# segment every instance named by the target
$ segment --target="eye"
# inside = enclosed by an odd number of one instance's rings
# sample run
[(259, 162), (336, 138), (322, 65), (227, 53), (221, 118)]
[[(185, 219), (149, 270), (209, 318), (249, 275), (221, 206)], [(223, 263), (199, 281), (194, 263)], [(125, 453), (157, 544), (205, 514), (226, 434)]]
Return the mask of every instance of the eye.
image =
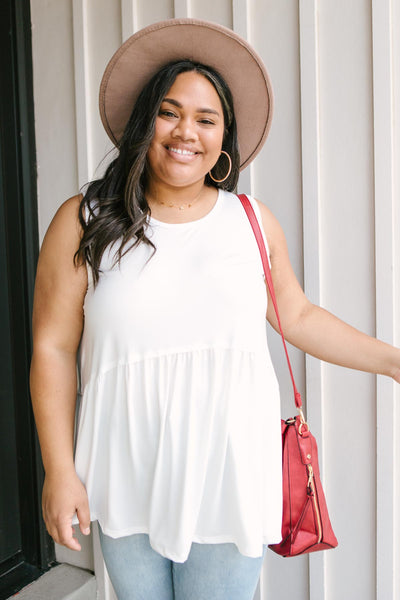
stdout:
[(211, 120), (206, 118), (202, 118), (204, 119), (200, 119), (199, 122), (206, 125), (213, 125), (215, 124), (214, 121)]
[(161, 109), (159, 112), (159, 116), (163, 116), (167, 118), (175, 118), (176, 116), (176, 115), (173, 111), (166, 109)]

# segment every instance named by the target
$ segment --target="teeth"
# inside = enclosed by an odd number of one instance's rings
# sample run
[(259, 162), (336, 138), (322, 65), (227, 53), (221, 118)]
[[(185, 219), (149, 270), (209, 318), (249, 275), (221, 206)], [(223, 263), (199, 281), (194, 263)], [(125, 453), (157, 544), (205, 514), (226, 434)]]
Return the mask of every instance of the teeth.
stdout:
[(192, 152), (188, 150), (184, 150), (176, 148), (170, 147), (169, 146), (169, 150), (175, 153), (183, 155), (195, 155), (195, 152)]

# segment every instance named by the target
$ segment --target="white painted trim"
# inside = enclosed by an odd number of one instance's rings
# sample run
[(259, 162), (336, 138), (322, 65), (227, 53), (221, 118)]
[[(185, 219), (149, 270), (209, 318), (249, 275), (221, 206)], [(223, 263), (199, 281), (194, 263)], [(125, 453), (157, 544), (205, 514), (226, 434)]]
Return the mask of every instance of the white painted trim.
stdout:
[(89, 116), (90, 112), (90, 96), (89, 75), (88, 23), (87, 4), (87, 0), (73, 0), (73, 35), (75, 90), (76, 122), (77, 155), (78, 165), (78, 182), (80, 187), (90, 180), (94, 171), (91, 148), (92, 133), (90, 120)]
[(137, 4), (137, 0), (121, 0), (121, 19), (122, 41), (124, 41), (127, 39), (139, 29), (138, 19)]
[(245, 39), (249, 41), (251, 34), (250, 29), (249, 8), (249, 4), (248, 0), (232, 0), (233, 29), (236, 33)]
[(319, 122), (318, 40), (316, 5), (316, 0), (299, 0), (300, 52), (301, 113), (302, 165), (302, 189), (303, 201), (304, 241), (305, 291), (312, 302), (319, 303), (321, 298), (320, 261), (319, 257), (320, 241), (320, 180), (319, 147), (320, 143)]
[(192, 16), (191, 5), (191, 0), (174, 0), (174, 14), (175, 18), (183, 18), (190, 17)]
[[(233, 31), (245, 39), (250, 42), (251, 37), (249, 11), (249, 0), (232, 0), (232, 25)], [(254, 184), (254, 165), (252, 162), (240, 175), (238, 183), (238, 192), (246, 193), (253, 196)], [(265, 572), (264, 568), (261, 572), (260, 578), (253, 600), (263, 600), (266, 596), (266, 589)]]
[[(232, 9), (233, 31), (248, 41), (251, 42), (251, 29), (249, 11), (249, 0), (232, 0)], [(238, 186), (239, 191), (253, 196), (254, 184), (254, 165), (252, 162), (240, 175)]]
[[(302, 178), (303, 220), (304, 280), (305, 294), (315, 304), (321, 304), (320, 252), (321, 248), (320, 203), (320, 143), (319, 120), (319, 74), (318, 51), (318, 20), (316, 0), (299, 0), (300, 77), (301, 95)], [(324, 456), (323, 437), (324, 422), (323, 409), (323, 374), (321, 362), (306, 355), (306, 406), (311, 428), (318, 441), (320, 466), (323, 473)], [(324, 600), (326, 596), (325, 552), (309, 556), (309, 600)]]
[[(376, 270), (376, 336), (393, 344), (395, 320), (395, 283), (394, 279), (395, 251), (395, 238), (393, 229), (395, 205), (394, 176), (394, 146), (393, 133), (394, 127), (393, 86), (392, 5), (391, 0), (372, 0), (373, 77), (374, 127), (375, 234)], [(395, 538), (394, 533), (395, 505), (395, 391), (393, 381), (379, 377), (377, 383), (377, 509), (376, 596), (377, 600), (395, 600)]]

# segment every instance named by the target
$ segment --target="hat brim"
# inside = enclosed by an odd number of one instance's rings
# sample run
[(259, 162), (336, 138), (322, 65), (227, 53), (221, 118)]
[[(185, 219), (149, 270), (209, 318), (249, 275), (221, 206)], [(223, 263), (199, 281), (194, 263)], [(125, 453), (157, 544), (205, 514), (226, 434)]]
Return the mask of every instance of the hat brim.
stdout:
[(248, 43), (230, 29), (217, 24), (195, 19), (172, 19), (153, 24), (141, 30), (129, 38), (116, 52), (106, 67), (101, 83), (99, 101), (101, 118), (105, 129), (114, 144), (118, 145), (135, 103), (141, 91), (155, 73), (164, 65), (174, 60), (187, 59), (212, 67), (224, 78), (232, 93), (237, 126), (240, 155), (240, 170), (244, 169), (255, 157), (261, 149), (269, 132), (272, 117), (273, 101), (272, 89), (269, 77), (262, 60)]

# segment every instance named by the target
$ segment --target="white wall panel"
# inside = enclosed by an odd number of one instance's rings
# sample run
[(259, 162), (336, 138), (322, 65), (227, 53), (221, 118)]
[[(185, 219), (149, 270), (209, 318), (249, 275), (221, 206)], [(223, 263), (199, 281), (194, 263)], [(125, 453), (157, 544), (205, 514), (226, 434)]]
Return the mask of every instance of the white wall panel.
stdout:
[[(322, 227), (321, 272), (322, 283), (321, 298), (323, 306), (367, 333), (375, 334), (374, 252), (373, 153), (371, 4), (368, 0), (356, 0), (352, 3), (341, 1), (319, 4), (321, 168), (321, 221)], [(327, 598), (339, 598), (344, 589), (349, 590), (349, 597), (367, 600), (375, 598), (375, 476), (376, 454), (375, 425), (375, 377), (325, 365), (324, 372), (326, 401), (324, 430), (325, 450), (325, 479), (332, 517), (340, 544), (339, 548), (327, 556)], [(355, 539), (359, 540), (357, 551), (350, 562), (349, 555)]]
[[(122, 42), (122, 23), (121, 9), (119, 0), (75, 0), (80, 3), (87, 2), (87, 14), (88, 18), (87, 31), (87, 40), (89, 60), (88, 81), (90, 92), (89, 118), (92, 133), (91, 146), (91, 161), (92, 169), (88, 176), (89, 180), (104, 170), (103, 158), (114, 147), (101, 125), (98, 107), (98, 92), (101, 79), (105, 68), (112, 55)], [(81, 181), (81, 185), (87, 182), (86, 181)], [(81, 97), (77, 101), (82, 102)]]
[[(321, 258), (320, 253), (322, 242), (321, 220), (320, 117), (319, 40), (318, 1), (299, 0), (299, 20), (300, 42), (299, 46), (300, 62), (301, 102), (302, 176), (303, 233), (304, 265), (304, 290), (311, 302), (319, 305), (321, 301)], [(308, 421), (314, 434), (319, 442), (319, 460), (322, 477), (324, 472), (325, 454), (324, 435), (325, 391), (323, 383), (323, 368), (321, 362), (310, 356), (306, 356), (306, 400)], [(309, 600), (323, 600), (326, 596), (326, 553), (317, 553), (309, 558)]]
[[(313, 301), (321, 302), (323, 306), (366, 332), (379, 334), (400, 344), (400, 100), (400, 3), (395, 0), (153, 0), (31, 0), (33, 31), (33, 54), (40, 232), (42, 236), (56, 208), (93, 175), (96, 168), (112, 146), (102, 128), (98, 112), (98, 86), (107, 61), (120, 43), (136, 29), (164, 18), (190, 16), (212, 20), (233, 28), (251, 41), (264, 60), (271, 75), (275, 98), (275, 113), (269, 139), (251, 169), (241, 177), (240, 191), (250, 191), (272, 209), (284, 228), (294, 269)], [(310, 422), (319, 442), (326, 493), (339, 548), (323, 555), (284, 560), (268, 552), (256, 600), (400, 600), (400, 491), (399, 487), (400, 437), (397, 431), (399, 388), (381, 377), (376, 390), (375, 377), (307, 360), (296, 349), (290, 349), (300, 389), (309, 393)], [(292, 396), (279, 338), (273, 333), (269, 336), (282, 390), (284, 416), (293, 413)], [(99, 549), (96, 543), (94, 560), (100, 581), (105, 579), (100, 598), (113, 598), (99, 559)]]
[[(377, 311), (376, 332), (379, 337), (393, 343), (394, 303), (394, 287), (393, 268), (395, 247), (392, 226), (394, 219), (393, 104), (391, 12), (391, 1), (372, 2), (374, 125), (375, 224), (376, 304)], [(393, 524), (394, 520), (395, 438), (394, 384), (386, 378), (378, 377), (377, 388), (377, 544), (376, 568), (377, 574), (377, 597), (381, 599), (394, 597), (395, 542)]]
[(74, 80), (74, 66), (72, 12), (72, 0), (40, 0), (31, 4), (35, 116), (38, 181), (39, 225), (40, 240), (42, 239), (50, 221), (61, 202), (76, 193), (78, 182), (76, 147)]
[[(400, 112), (400, 3), (393, 0), (391, 4), (392, 12), (392, 42), (393, 64), (392, 68), (393, 84), (393, 90), (394, 120), (393, 124), (394, 134), (393, 152), (395, 169), (394, 174), (394, 192), (395, 204), (393, 229), (395, 233), (395, 257), (394, 276), (395, 280), (394, 293), (394, 337), (396, 345), (400, 347), (400, 237), (398, 233), (400, 229), (400, 122), (399, 116)], [(398, 542), (400, 538), (400, 479), (399, 475), (400, 465), (400, 436), (396, 427), (395, 484), (395, 512), (394, 535), (396, 541), (394, 561), (395, 589), (395, 599), (400, 598), (400, 546)], [(397, 425), (400, 415), (400, 391), (397, 386), (395, 396), (395, 413), (394, 420)]]
[(299, 19), (298, 2), (294, 0), (279, 2), (275, 0), (254, 0), (251, 6), (250, 13), (251, 42), (264, 60), (272, 80), (275, 102), (273, 121), (269, 137), (254, 166), (254, 180), (255, 194), (269, 206), (284, 225), (293, 264), (299, 278), (302, 279), (302, 229), (298, 226), (301, 221), (301, 149), (300, 126), (300, 83), (299, 60)]
[(140, 0), (136, 0), (138, 17), (138, 28), (144, 27), (156, 21), (157, 21), (174, 17), (174, 0), (151, 0), (151, 2), (141, 2)]
[(233, 19), (232, 0), (220, 0), (216, 1), (208, 0), (207, 1), (201, 0), (190, 0), (190, 16), (196, 18), (214, 21), (228, 27), (233, 27)]
[[(274, 116), (268, 140), (254, 164), (254, 195), (268, 205), (282, 225), (286, 235), (292, 263), (299, 280), (303, 281), (302, 197), (301, 192), (300, 76), (299, 53), (299, 9), (297, 1), (254, 0), (249, 6), (249, 19), (250, 41), (264, 60), (272, 80), (275, 102)], [(303, 600), (309, 597), (308, 578), (308, 558), (302, 557), (285, 561), (269, 552), (265, 561), (262, 582), (262, 598), (296, 599)], [(270, 332), (269, 338), (282, 392), (282, 412), (286, 417), (294, 414), (293, 398), (281, 341), (274, 332)], [(289, 348), (299, 388), (304, 394), (304, 360), (301, 354)]]
[[(287, 0), (280, 2), (273, 0), (254, 0), (250, 6), (249, 18), (252, 43), (265, 62), (273, 84), (275, 104), (273, 122), (267, 142), (254, 164), (254, 195), (266, 204), (278, 218), (286, 234), (292, 264), (299, 280), (303, 282), (303, 260), (301, 174), (300, 98), (299, 43), (299, 12), (297, 0)], [(284, 412), (293, 412), (289, 378), (287, 376), (287, 368), (283, 359), (280, 338), (272, 331), (270, 339), (282, 392)], [(299, 389), (304, 391), (304, 360), (300, 353), (290, 349)]]

